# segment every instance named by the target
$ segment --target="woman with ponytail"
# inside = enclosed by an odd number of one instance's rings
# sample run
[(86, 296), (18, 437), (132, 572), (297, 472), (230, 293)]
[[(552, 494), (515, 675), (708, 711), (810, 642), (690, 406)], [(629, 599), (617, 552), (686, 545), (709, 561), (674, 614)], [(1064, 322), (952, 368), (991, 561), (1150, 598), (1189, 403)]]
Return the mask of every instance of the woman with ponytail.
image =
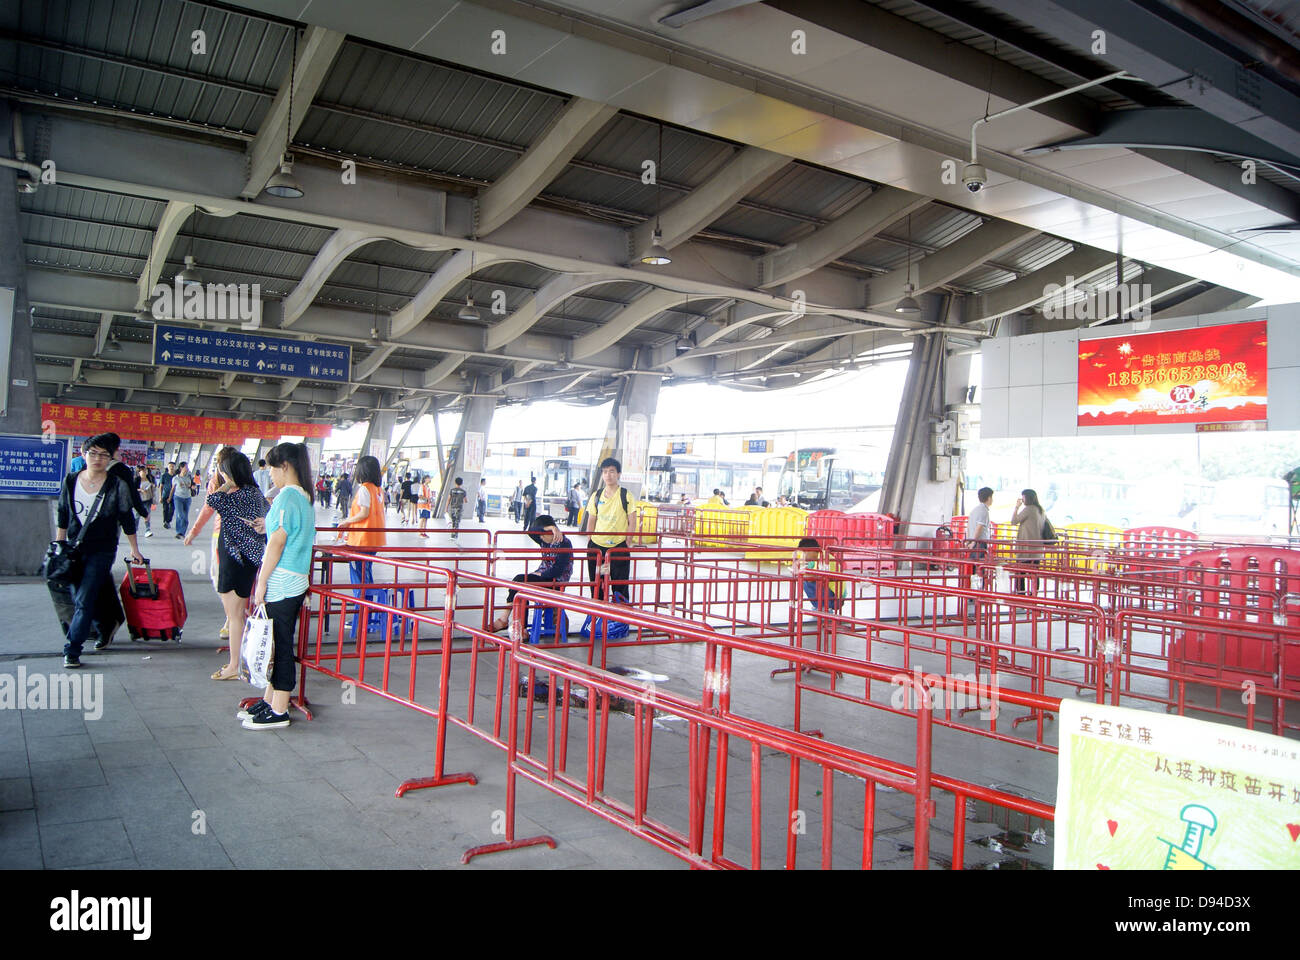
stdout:
[(296, 681), (295, 656), (298, 616), (310, 584), (311, 556), (315, 533), (315, 519), (312, 490), (312, 470), (307, 448), (304, 444), (280, 443), (269, 452), (267, 460), (275, 487), (280, 491), (271, 505), (263, 523), (254, 523), (253, 527), (264, 526), (267, 542), (254, 593), (255, 603), (265, 605), (273, 625), (274, 653), (270, 682), (262, 701), (236, 714), (247, 730), (274, 729), (289, 726), (288, 703)]

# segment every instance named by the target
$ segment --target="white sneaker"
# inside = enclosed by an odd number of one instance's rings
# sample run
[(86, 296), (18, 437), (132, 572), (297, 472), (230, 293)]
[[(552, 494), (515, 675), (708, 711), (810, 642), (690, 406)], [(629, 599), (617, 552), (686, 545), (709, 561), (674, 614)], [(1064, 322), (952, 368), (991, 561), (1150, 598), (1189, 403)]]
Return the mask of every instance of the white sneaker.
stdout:
[(145, 532), (145, 536), (147, 538), (151, 537), (154, 535), (151, 529)]

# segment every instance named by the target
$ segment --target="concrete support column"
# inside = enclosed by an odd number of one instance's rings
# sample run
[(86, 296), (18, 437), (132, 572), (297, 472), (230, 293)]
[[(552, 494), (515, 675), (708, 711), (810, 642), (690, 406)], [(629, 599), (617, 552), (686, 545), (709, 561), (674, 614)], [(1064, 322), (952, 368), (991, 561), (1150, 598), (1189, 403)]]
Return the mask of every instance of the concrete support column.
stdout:
[(358, 457), (369, 455), (376, 456), (382, 467), (387, 460), (393, 432), (396, 426), (397, 415), (396, 411), (377, 411), (371, 418)]
[[(462, 477), (467, 496), (462, 522), (466, 524), (466, 518), (473, 517), (479, 481), (485, 466), (486, 443), (494, 413), (497, 400), (495, 396), (473, 396), (467, 398), (455, 441), (454, 456), (449, 459), (438, 494), (435, 516), (442, 516), (445, 512), (448, 492), (453, 486), (455, 477)], [(476, 458), (476, 462), (467, 462), (467, 453)], [(467, 439), (472, 439), (474, 443), (467, 443)]]
[(323, 456), (323, 439), (319, 438), (307, 439), (304, 442), (307, 448), (312, 471), (312, 475), (313, 484), (320, 475), (320, 468)]
[(265, 459), (270, 451), (277, 444), (277, 438), (264, 438), (259, 440), (257, 449), (252, 459), (252, 466), (256, 471), (258, 462)]
[(944, 334), (931, 334), (916, 339), (886, 469), (880, 510), (899, 517), (904, 523), (903, 535), (928, 537), (933, 535), (934, 527), (947, 521), (953, 513), (957, 480), (933, 481), (934, 457), (931, 451), (935, 428), (943, 420), (945, 341)]
[(200, 476), (206, 473), (209, 462), (215, 452), (218, 448), (216, 444), (205, 444), (200, 446), (197, 455), (197, 472)]
[[(13, 292), (12, 311), (0, 316), (0, 344), (8, 344), (8, 376), (0, 387), (8, 394), (0, 416), (0, 433), (39, 435), (42, 431), (23, 249), (18, 217), (17, 170), (10, 168), (0, 168), (0, 287)], [(39, 573), (45, 551), (54, 531), (49, 497), (6, 500), (0, 508), (0, 575), (29, 576)], [(0, 100), (0, 152), (7, 157), (16, 156), (12, 139), (13, 124), (9, 103)]]
[(631, 374), (624, 378), (613, 407), (600, 454), (593, 466), (590, 489), (595, 490), (601, 483), (599, 463), (607, 457), (613, 456), (623, 464), (622, 484), (633, 499), (638, 498), (645, 483), (649, 444), (662, 377), (659, 373)]

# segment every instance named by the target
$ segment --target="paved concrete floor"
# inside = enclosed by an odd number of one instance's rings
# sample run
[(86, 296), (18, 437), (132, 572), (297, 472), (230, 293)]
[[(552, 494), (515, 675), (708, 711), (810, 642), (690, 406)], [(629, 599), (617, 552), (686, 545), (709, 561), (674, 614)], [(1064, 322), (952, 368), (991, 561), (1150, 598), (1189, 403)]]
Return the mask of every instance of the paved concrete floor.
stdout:
[[(466, 847), (496, 841), (505, 794), (504, 753), (465, 731), (453, 729), (448, 738), (447, 771), (472, 770), (479, 785), (455, 785), (393, 797), (399, 781), (432, 773), (434, 720), (362, 691), (350, 701), (340, 683), (309, 672), (308, 689), (317, 717), (280, 731), (246, 732), (233, 715), (248, 686), (207, 679), (225, 656), (215, 653), (222, 614), (205, 574), (206, 551), (186, 548), (160, 529), (141, 545), (157, 566), (180, 569), (191, 613), (183, 644), (132, 643), (122, 629), (110, 649), (86, 653), (84, 674), (103, 679), (102, 716), (94, 720), (71, 710), (0, 710), (0, 868), (105, 867), (206, 868), (252, 867), (421, 868), (457, 867)], [(552, 834), (559, 848), (536, 847), (477, 859), (470, 868), (684, 868), (680, 860), (521, 778), (517, 835)], [(1051, 801), (1055, 790), (1055, 758), (950, 731), (936, 731), (936, 770)], [(0, 621), (10, 625), (0, 643), (0, 673), (61, 672), (61, 637), (43, 583), (0, 584)], [(903, 762), (911, 759), (913, 724), (905, 718), (825, 698), (804, 696), (804, 727), (821, 726), (836, 739)], [(655, 725), (648, 809), (659, 820), (684, 829), (687, 804), (685, 723), (664, 717)], [(739, 655), (734, 680), (735, 708), (788, 726), (793, 710), (793, 683), (769, 678), (770, 660)], [(664, 689), (697, 697), (704, 663), (700, 646), (673, 646), (612, 649), (608, 661), (667, 675)], [(760, 750), (764, 866), (779, 866), (783, 858), (789, 759)], [(966, 861), (974, 867), (1050, 865), (1050, 841), (1008, 857), (991, 838), (1005, 836), (1008, 823), (973, 807), (967, 826)], [(911, 867), (911, 796), (883, 789), (877, 797), (876, 866)], [(749, 744), (733, 739), (730, 750), (726, 851), (742, 863), (749, 863)], [(862, 782), (838, 775), (834, 780), (835, 866), (856, 866), (861, 852)], [(632, 718), (618, 713), (610, 717), (609, 790), (630, 800)], [(825, 801), (820, 774), (807, 771), (800, 789), (808, 823), (797, 863), (815, 867)], [(940, 798), (931, 865), (944, 867), (951, 852), (951, 803)], [(476, 696), (484, 716), (493, 708), (495, 657), (482, 656)], [(570, 723), (570, 770), (582, 767), (587, 712), (575, 710)], [(452, 704), (462, 710), (469, 688), (456, 686), (469, 660), (461, 657), (453, 677)], [(420, 670), (420, 702), (433, 702), (437, 671)], [(395, 544), (450, 544), (441, 533), (426, 542), (403, 532)], [(393, 689), (405, 688), (403, 666), (394, 663)], [(544, 756), (544, 734), (538, 725), (533, 752)], [(942, 660), (920, 658), (922, 668), (937, 669)]]

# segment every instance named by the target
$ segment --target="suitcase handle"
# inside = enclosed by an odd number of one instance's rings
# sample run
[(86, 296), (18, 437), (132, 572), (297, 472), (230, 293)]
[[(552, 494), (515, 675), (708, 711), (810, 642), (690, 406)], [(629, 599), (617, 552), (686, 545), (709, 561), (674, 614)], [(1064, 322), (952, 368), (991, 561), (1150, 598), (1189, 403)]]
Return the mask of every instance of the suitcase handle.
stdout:
[[(129, 581), (129, 592), (133, 598), (142, 598), (152, 600), (158, 599), (158, 590), (153, 578), (151, 565), (149, 560), (145, 558), (142, 563), (135, 563), (131, 557), (126, 557), (125, 561), (128, 567)], [(135, 579), (132, 568), (143, 566), (146, 573), (147, 587)]]

